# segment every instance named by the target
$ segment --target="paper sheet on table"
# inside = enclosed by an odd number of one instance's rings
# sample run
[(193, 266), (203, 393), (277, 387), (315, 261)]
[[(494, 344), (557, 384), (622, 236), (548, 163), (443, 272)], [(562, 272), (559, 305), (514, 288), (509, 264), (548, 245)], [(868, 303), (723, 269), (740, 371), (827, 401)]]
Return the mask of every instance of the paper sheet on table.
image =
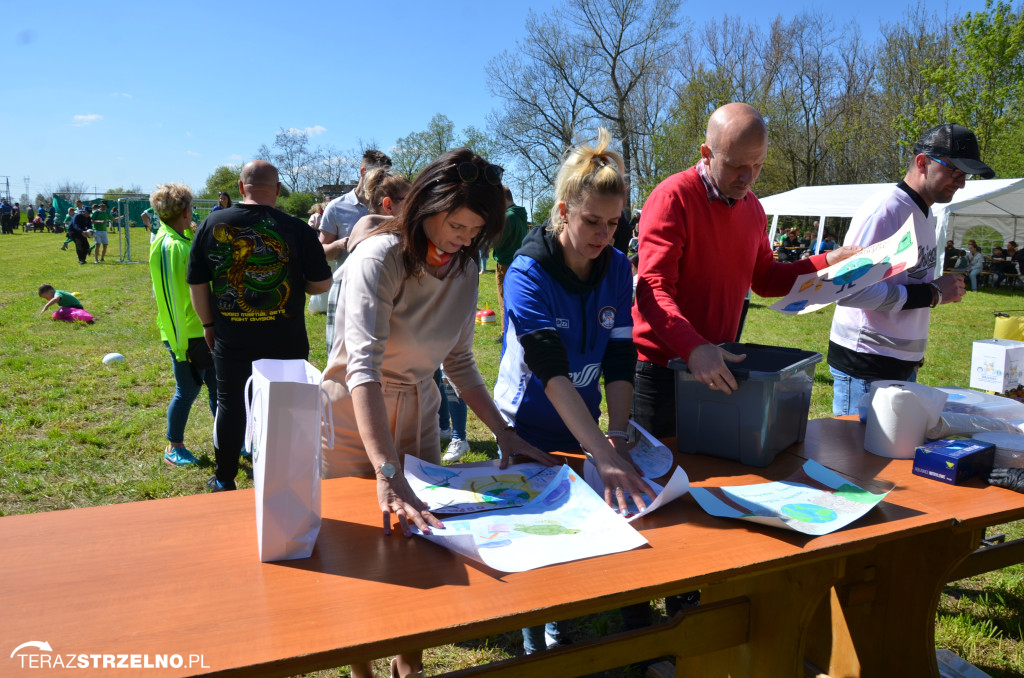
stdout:
[(714, 516), (740, 519), (813, 535), (824, 535), (844, 527), (866, 514), (887, 495), (888, 491), (878, 494), (863, 489), (818, 463), (809, 460), (793, 476), (783, 481), (741, 486), (709, 488), (691, 488), (692, 496), (706, 512)]
[(517, 464), (502, 471), (492, 464), (440, 466), (425, 462), (414, 456), (405, 455), (403, 467), (406, 478), (417, 497), (426, 503), (430, 511), (439, 514), (457, 514), (491, 510), (525, 505), (539, 495), (557, 475), (559, 467), (548, 467), (538, 463)]
[[(632, 522), (636, 519), (649, 514), (673, 500), (686, 494), (690, 488), (688, 477), (682, 467), (677, 466), (664, 487), (647, 479), (648, 483), (657, 494), (653, 501), (645, 498), (646, 508), (643, 512), (639, 511), (631, 495), (627, 495), (627, 506), (629, 513), (626, 522)], [(599, 496), (603, 497), (604, 486), (595, 466), (589, 460), (584, 463), (584, 480)]]
[(788, 294), (770, 307), (774, 310), (786, 314), (801, 314), (814, 311), (915, 266), (918, 261), (918, 243), (911, 215), (896, 233), (884, 240), (866, 247), (855, 255), (824, 269), (799, 276)]
[(645, 538), (616, 513), (576, 474), (567, 466), (560, 466), (556, 476), (536, 498), (524, 506), (453, 517), (444, 519), (445, 529), (426, 534), (413, 530), (419, 536), (502, 572), (519, 572), (549, 565), (630, 550), (647, 543)]
[(665, 445), (634, 421), (630, 420), (630, 425), (639, 435), (637, 442), (630, 452), (634, 461), (641, 469), (647, 478), (659, 478), (667, 474), (672, 468), (674, 460), (672, 452)]

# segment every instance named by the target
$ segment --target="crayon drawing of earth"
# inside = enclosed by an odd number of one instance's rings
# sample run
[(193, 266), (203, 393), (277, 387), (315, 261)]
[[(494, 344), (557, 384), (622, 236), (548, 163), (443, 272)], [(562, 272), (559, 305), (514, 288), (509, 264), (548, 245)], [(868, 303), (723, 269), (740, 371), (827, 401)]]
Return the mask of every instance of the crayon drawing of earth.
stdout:
[(796, 503), (783, 505), (780, 510), (783, 514), (792, 519), (800, 522), (809, 523), (824, 523), (834, 521), (838, 517), (836, 512), (831, 509), (822, 506), (811, 504)]

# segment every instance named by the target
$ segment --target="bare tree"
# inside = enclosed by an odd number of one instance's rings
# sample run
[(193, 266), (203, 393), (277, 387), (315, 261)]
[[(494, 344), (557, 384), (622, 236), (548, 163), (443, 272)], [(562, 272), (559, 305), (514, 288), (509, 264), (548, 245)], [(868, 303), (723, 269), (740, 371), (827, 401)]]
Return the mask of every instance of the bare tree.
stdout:
[[(671, 59), (676, 48), (679, 0), (569, 0), (549, 15), (530, 14), (526, 24), (527, 38), (517, 45), (517, 55), (504, 54), (487, 66), (494, 93), (505, 101), (504, 111), (491, 119), (492, 127), (499, 134), (499, 143), (521, 159), (522, 164), (550, 177), (564, 150), (571, 145), (583, 122), (599, 121), (610, 126), (621, 145), (627, 173), (639, 172), (634, 181), (647, 179), (643, 174), (652, 164), (649, 157), (654, 131), (667, 107), (666, 97), (657, 90), (669, 84)], [(516, 141), (514, 135), (528, 133), (523, 141)], [(542, 151), (536, 161), (530, 157), (535, 151)]]
[(331, 146), (323, 146), (318, 148), (310, 154), (309, 164), (306, 169), (307, 178), (304, 183), (312, 190), (327, 185), (337, 185), (345, 183), (355, 183), (358, 179), (358, 173), (362, 152), (357, 150), (341, 151)]
[(88, 192), (88, 185), (84, 182), (73, 182), (70, 180), (66, 179), (54, 189), (53, 194), (58, 195), (64, 199), (73, 202), (82, 198), (83, 195)]
[(729, 102), (743, 101), (763, 110), (778, 68), (769, 67), (773, 62), (764, 32), (754, 25), (727, 16), (720, 20), (708, 22), (688, 40), (681, 43), (677, 60), (678, 69), (669, 116), (657, 126), (653, 147), (653, 164), (647, 182), (641, 186), (641, 194), (645, 195), (663, 178), (692, 166), (699, 158), (699, 147), (703, 143), (708, 118), (715, 109)]
[[(488, 126), (500, 154), (514, 159), (519, 174), (534, 184), (533, 177), (538, 177), (539, 183), (549, 186), (553, 184), (556, 172), (564, 154), (574, 143), (576, 131), (589, 124), (594, 115), (582, 98), (546, 63), (551, 59), (562, 60), (562, 52), (567, 62), (570, 48), (566, 41), (546, 46), (533, 39), (517, 45), (516, 53), (506, 52), (492, 60), (487, 67), (491, 92), (504, 101), (504, 109), (489, 116)], [(574, 78), (582, 80), (586, 73), (585, 64)], [(531, 14), (527, 26), (540, 21)]]
[(310, 179), (310, 168), (316, 159), (314, 153), (309, 150), (309, 133), (300, 130), (282, 128), (275, 136), (273, 146), (269, 148), (264, 144), (257, 150), (257, 157), (272, 162), (278, 169), (282, 183), (290, 192), (301, 192), (308, 191), (314, 188)]
[(935, 63), (946, 63), (950, 53), (950, 29), (948, 20), (926, 10), (923, 1), (910, 8), (898, 22), (881, 26), (881, 38), (875, 53), (875, 74), (876, 108), (873, 117), (877, 124), (878, 139), (883, 140), (876, 150), (876, 161), (885, 180), (895, 181), (905, 172), (910, 148), (923, 129), (915, 120), (915, 111), (921, 106), (938, 105), (941, 100), (940, 89), (926, 78), (924, 66)]

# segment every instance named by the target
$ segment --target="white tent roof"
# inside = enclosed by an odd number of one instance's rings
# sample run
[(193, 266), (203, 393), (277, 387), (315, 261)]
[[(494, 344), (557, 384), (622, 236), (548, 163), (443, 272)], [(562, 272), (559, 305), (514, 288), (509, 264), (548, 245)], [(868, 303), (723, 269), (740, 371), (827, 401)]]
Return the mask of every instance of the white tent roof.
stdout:
[[(990, 224), (1010, 239), (1024, 238), (1024, 178), (1012, 179), (972, 180), (956, 193), (953, 200), (947, 204), (933, 205), (937, 223), (937, 238), (941, 243), (946, 232), (956, 233), (959, 220), (969, 219)], [(773, 216), (771, 232), (773, 237), (779, 216), (806, 216), (819, 218), (819, 231), (824, 230), (825, 217), (852, 217), (859, 206), (874, 194), (891, 188), (892, 184), (855, 184), (848, 185), (814, 186), (803, 187), (760, 199), (766, 213)]]

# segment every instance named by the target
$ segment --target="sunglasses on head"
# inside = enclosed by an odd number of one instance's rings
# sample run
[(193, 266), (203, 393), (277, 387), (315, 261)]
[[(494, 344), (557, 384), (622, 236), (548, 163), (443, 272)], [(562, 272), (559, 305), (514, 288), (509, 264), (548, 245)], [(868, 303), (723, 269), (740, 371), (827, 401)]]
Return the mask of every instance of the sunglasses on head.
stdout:
[[(445, 168), (447, 170), (456, 167), (461, 181), (465, 183), (473, 183), (479, 180), (481, 171), (477, 164), (468, 161), (455, 164)], [(488, 163), (483, 166), (483, 177), (486, 182), (497, 187), (501, 185), (504, 169), (500, 166)]]

